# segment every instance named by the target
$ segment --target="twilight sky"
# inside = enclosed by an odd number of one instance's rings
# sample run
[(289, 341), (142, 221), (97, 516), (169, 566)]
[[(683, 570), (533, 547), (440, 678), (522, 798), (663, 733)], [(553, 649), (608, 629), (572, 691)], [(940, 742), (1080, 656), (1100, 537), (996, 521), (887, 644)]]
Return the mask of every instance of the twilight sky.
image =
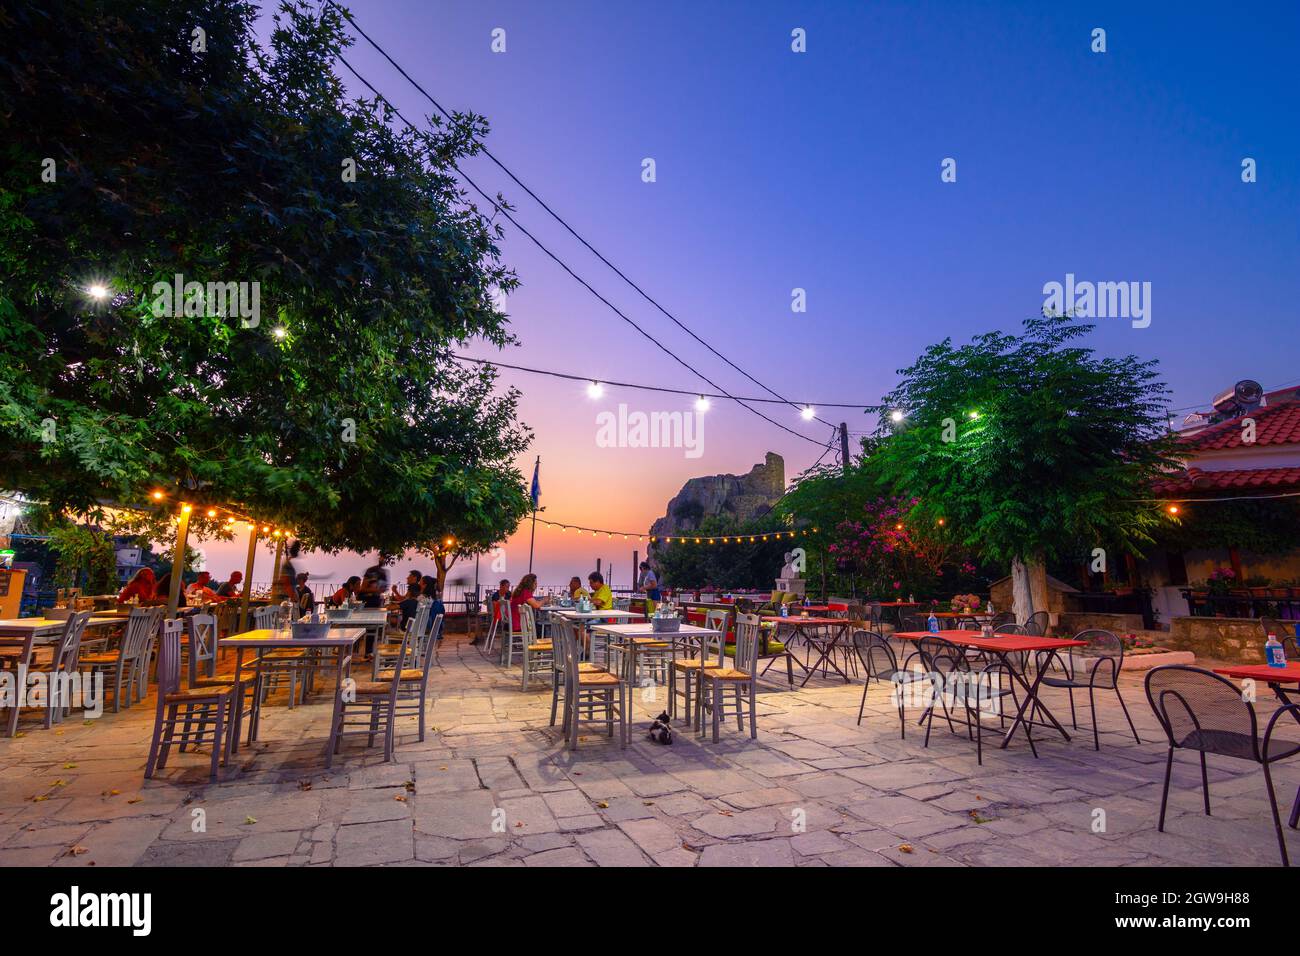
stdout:
[[(1042, 307), (1044, 283), (1076, 280), (1151, 282), (1150, 326), (1135, 329), (1126, 318), (1097, 319), (1094, 349), (1159, 358), (1176, 406), (1203, 405), (1213, 392), (1249, 376), (1271, 387), (1298, 380), (1296, 306), (1300, 293), (1300, 87), (1293, 78), (1300, 40), (1300, 5), (1177, 3), (654, 3), (355, 0), (349, 5), (361, 26), (447, 108), (476, 111), (492, 123), (488, 148), (605, 255), (718, 351), (790, 399), (821, 402), (875, 402), (928, 343), (1016, 326)], [(505, 371), (501, 380), (522, 389), (521, 416), (537, 434), (518, 460), (526, 479), (540, 453), (544, 516), (571, 524), (642, 533), (689, 476), (746, 471), (770, 450), (785, 456), (788, 479), (816, 460), (823, 450), (720, 400), (706, 413), (698, 458), (681, 448), (601, 447), (596, 417), (600, 411), (692, 411), (689, 397), (613, 389), (593, 402), (582, 384)], [(511, 228), (503, 252), (523, 283), (506, 308), (521, 343), (500, 360), (608, 380), (708, 388), (639, 335)], [(516, 202), (519, 221), (659, 341), (735, 395), (764, 394), (685, 335), (584, 249), (485, 158), (465, 166), (479, 184)], [(539, 528), (535, 569), (547, 585), (613, 560), (615, 585), (629, 583), (633, 543)], [(361, 39), (348, 55), (353, 64), (412, 120), (434, 109)], [(821, 444), (830, 430), (780, 406), (762, 406), (768, 414)], [(311, 556), (305, 567), (328, 579), (362, 570), (363, 559)], [(527, 569), (527, 524), (505, 546), (506, 576), (515, 581)], [(204, 545), (214, 573), (242, 565), (243, 543)], [(819, 416), (860, 431), (874, 424), (859, 410), (821, 408)], [(1256, 160), (1258, 182), (1242, 183), (1242, 160)], [(806, 30), (807, 53), (791, 52), (793, 29)], [(1106, 29), (1106, 53), (1090, 51), (1095, 27)], [(790, 310), (794, 288), (806, 289), (807, 312)], [(939, 178), (944, 159), (956, 159), (956, 183)], [(655, 160), (656, 182), (641, 181), (645, 158)], [(496, 28), (505, 30), (505, 53), (491, 51)]]

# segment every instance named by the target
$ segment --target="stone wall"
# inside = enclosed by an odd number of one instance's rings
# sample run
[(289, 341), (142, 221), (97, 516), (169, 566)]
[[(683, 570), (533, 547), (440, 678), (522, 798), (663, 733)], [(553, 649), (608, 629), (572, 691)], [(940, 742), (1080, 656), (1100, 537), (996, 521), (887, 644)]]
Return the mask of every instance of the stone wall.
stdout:
[(1177, 617), (1172, 619), (1167, 645), (1173, 649), (1191, 651), (1201, 658), (1238, 663), (1264, 663), (1263, 647), (1266, 637), (1260, 619), (1211, 617)]
[(1071, 636), (1085, 629), (1095, 628), (1107, 630), (1117, 634), (1135, 634), (1143, 631), (1144, 625), (1140, 614), (1083, 612), (1069, 611), (1059, 615), (1056, 631), (1058, 636)]

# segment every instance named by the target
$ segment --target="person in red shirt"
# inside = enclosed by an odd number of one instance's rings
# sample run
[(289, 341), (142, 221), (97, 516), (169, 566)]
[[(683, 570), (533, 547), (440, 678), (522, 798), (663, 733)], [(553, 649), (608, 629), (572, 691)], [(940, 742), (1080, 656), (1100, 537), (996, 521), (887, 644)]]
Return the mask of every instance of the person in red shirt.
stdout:
[(355, 575), (348, 578), (342, 587), (335, 591), (330, 598), (330, 603), (336, 607), (340, 607), (350, 598), (355, 598), (361, 585), (361, 578)]
[(537, 583), (537, 576), (533, 574), (526, 574), (520, 581), (511, 596), (510, 601), (512, 629), (517, 632), (521, 627), (519, 611), (519, 606), (526, 603), (536, 610), (543, 605), (533, 597)]
[(117, 596), (117, 604), (127, 604), (133, 597), (137, 598), (141, 604), (152, 600), (155, 596), (156, 582), (154, 573), (149, 567), (140, 568)]

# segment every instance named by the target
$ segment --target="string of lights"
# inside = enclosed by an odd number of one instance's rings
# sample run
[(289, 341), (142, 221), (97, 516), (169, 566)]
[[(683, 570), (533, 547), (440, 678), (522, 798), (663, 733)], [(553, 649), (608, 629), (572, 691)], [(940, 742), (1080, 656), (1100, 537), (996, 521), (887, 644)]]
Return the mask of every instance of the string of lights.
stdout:
[(661, 542), (665, 544), (676, 543), (688, 544), (751, 543), (793, 539), (817, 532), (817, 528), (747, 534), (713, 535), (693, 532), (684, 534), (666, 535), (653, 535), (645, 533), (617, 531), (583, 526), (538, 518), (538, 524), (560, 529), (563, 534), (572, 531), (580, 535), (589, 534), (595, 537), (604, 536), (608, 539), (621, 538), (625, 540), (647, 541), (652, 544)]
[[(833, 424), (817, 417), (813, 406), (805, 404), (800, 407), (742, 368), (697, 334), (634, 281), (596, 248), (527, 185), (490, 150), (486, 144), (480, 140), (475, 142), (476, 149), (488, 158), (572, 236), (645, 300), (698, 343), (729, 366), (782, 403), (799, 408), (805, 421), (815, 419), (832, 428)], [(324, 0), (350, 23), (360, 36), (372, 47), (448, 120), (453, 119), (453, 114), (445, 108), (420, 84), (379, 44), (362, 29), (351, 12), (333, 0)]]

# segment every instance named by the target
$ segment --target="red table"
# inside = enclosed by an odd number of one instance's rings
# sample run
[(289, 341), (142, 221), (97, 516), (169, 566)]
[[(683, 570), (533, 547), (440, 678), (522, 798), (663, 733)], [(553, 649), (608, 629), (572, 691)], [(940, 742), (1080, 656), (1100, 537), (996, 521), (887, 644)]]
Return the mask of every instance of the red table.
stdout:
[[(1214, 672), (1234, 679), (1263, 681), (1267, 683), (1285, 707), (1293, 704), (1282, 685), (1287, 684), (1300, 684), (1300, 662), (1291, 661), (1283, 668), (1271, 667), (1267, 665), (1243, 665), (1224, 668), (1215, 668)], [(1298, 790), (1289, 821), (1289, 826), (1294, 829), (1300, 821), (1300, 790)]]
[(980, 632), (963, 630), (945, 630), (937, 632), (897, 632), (892, 636), (905, 640), (917, 641), (931, 637), (937, 637), (956, 645), (997, 655), (1013, 679), (1021, 685), (1026, 694), (1009, 729), (1005, 733), (1001, 748), (1006, 749), (1018, 726), (1023, 726), (1034, 756), (1038, 756), (1029, 728), (1031, 723), (1023, 717), (1032, 702), (1035, 706), (1034, 714), (1042, 712), (1067, 742), (1070, 736), (1038, 696), (1038, 689), (1047, 670), (1040, 667), (1031, 685), (1010, 660), (1011, 656), (1046, 651), (1057, 652), (1075, 647), (1088, 646), (1086, 641), (1009, 634), (988, 638), (983, 637)]
[[(764, 615), (761, 619), (777, 623), (778, 629), (782, 625), (790, 626), (794, 633), (803, 638), (805, 644), (817, 651), (820, 655), (815, 663), (810, 666), (802, 664), (806, 672), (801, 687), (805, 685), (819, 665), (823, 665), (824, 677), (827, 671), (826, 665), (840, 675), (845, 683), (850, 683), (849, 677), (835, 662), (832, 656), (841, 638), (852, 622), (845, 618), (838, 618), (791, 615), (787, 617), (776, 615)], [(811, 632), (804, 630), (805, 627), (824, 628), (830, 633), (828, 637), (816, 631)]]

